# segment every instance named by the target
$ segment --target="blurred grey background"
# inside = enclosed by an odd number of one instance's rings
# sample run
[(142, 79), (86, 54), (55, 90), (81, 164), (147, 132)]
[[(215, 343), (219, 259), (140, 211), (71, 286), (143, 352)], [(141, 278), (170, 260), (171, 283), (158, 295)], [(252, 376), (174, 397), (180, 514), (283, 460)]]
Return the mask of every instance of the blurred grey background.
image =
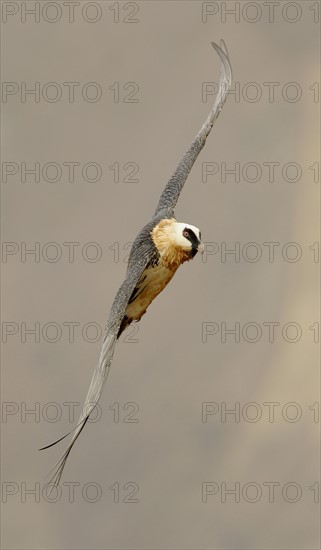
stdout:
[[(319, 549), (319, 407), (318, 332), (319, 110), (319, 47), (318, 2), (278, 2), (273, 9), (263, 2), (158, 2), (2, 2), (3, 143), (2, 147), (3, 307), (2, 544), (6, 549), (180, 549)], [(111, 372), (101, 403), (101, 420), (87, 425), (69, 458), (56, 503), (41, 492), (48, 472), (65, 448), (66, 442), (40, 454), (37, 449), (63, 435), (73, 427), (69, 414), (73, 401), (77, 418), (100, 350), (99, 326), (103, 328), (112, 300), (125, 275), (128, 245), (151, 216), (164, 185), (208, 113), (214, 95), (204, 96), (219, 80), (219, 61), (209, 42), (225, 39), (233, 67), (235, 86), (187, 182), (176, 211), (178, 219), (198, 226), (207, 245), (206, 254), (183, 266), (134, 331), (131, 327), (117, 347)], [(24, 172), (37, 164), (40, 175)], [(240, 248), (239, 257), (225, 251)], [(74, 262), (68, 254), (74, 242)], [(37, 246), (37, 255), (24, 254)], [(225, 172), (236, 168), (240, 176)], [(39, 96), (24, 93), (33, 88)], [(225, 332), (234, 328), (240, 335)]]

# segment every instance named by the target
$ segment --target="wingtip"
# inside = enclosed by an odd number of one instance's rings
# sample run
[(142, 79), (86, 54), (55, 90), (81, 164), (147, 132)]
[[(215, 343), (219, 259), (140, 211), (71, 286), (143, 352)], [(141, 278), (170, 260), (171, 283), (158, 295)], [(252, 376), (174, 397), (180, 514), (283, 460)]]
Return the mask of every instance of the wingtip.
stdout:
[(227, 57), (229, 57), (228, 50), (225, 42), (222, 38), (220, 41), (221, 49), (223, 50)]
[(230, 87), (232, 80), (232, 70), (229, 58), (227, 47), (223, 39), (220, 40), (220, 45), (214, 42), (211, 42), (212, 47), (213, 47), (219, 56), (224, 67), (227, 82)]
[(219, 53), (220, 52), (222, 52), (227, 56), (225, 57), (229, 57), (228, 50), (225, 42), (222, 38), (220, 41), (220, 44), (218, 44), (215, 42), (211, 42), (212, 47)]

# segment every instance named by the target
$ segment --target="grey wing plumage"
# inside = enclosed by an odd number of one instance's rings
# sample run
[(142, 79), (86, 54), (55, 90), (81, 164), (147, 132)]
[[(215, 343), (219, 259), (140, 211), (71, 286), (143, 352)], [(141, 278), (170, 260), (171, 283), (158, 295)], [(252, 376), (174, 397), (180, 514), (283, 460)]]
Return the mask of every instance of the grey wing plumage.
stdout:
[(107, 330), (118, 333), (119, 327), (123, 318), (126, 307), (133, 291), (139, 279), (145, 268), (151, 259), (155, 251), (155, 246), (151, 237), (151, 231), (157, 222), (156, 218), (143, 227), (137, 236), (132, 246), (128, 261), (128, 265), (125, 280), (118, 292), (113, 303), (107, 325)]
[(106, 326), (106, 329), (99, 360), (94, 371), (90, 385), (79, 420), (75, 428), (56, 441), (40, 449), (43, 450), (51, 447), (63, 440), (73, 432), (72, 438), (66, 450), (52, 470), (54, 472), (48, 484), (52, 487), (58, 486), (66, 463), (73, 446), (86, 424), (93, 410), (97, 404), (102, 394), (110, 369), (114, 353), (115, 346), (119, 329), (129, 300), (142, 273), (152, 257), (155, 249), (150, 234), (152, 228), (155, 223), (150, 223), (141, 230), (133, 244), (129, 259), (125, 280), (119, 289), (113, 303)]
[(110, 368), (114, 352), (114, 349), (116, 341), (116, 335), (107, 332), (105, 335), (99, 360), (96, 366), (79, 420), (75, 428), (56, 441), (40, 449), (40, 450), (44, 450), (53, 446), (64, 439), (73, 432), (74, 432), (71, 440), (66, 450), (52, 470), (53, 474), (47, 486), (55, 487), (58, 486), (66, 463), (73, 446), (86, 424), (93, 410), (97, 404), (101, 396)]
[(221, 71), (219, 89), (215, 102), (205, 122), (181, 160), (177, 168), (168, 182), (161, 196), (155, 212), (155, 216), (162, 212), (164, 213), (164, 217), (173, 217), (175, 208), (181, 191), (188, 176), (198, 156), (205, 144), (207, 138), (226, 100), (227, 94), (232, 82), (232, 72), (227, 49), (223, 39), (220, 46), (213, 42), (211, 43), (221, 59)]

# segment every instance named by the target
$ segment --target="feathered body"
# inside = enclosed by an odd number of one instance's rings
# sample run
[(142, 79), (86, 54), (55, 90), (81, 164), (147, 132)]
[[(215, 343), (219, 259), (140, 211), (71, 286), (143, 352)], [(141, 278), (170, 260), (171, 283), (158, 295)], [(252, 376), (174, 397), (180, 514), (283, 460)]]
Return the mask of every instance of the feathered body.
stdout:
[[(198, 248), (202, 248), (200, 240), (196, 235), (200, 230), (188, 224), (180, 224), (173, 218), (169, 219), (163, 218), (159, 221), (155, 220), (153, 229), (148, 228), (149, 233), (148, 238), (151, 249), (150, 260), (141, 275), (130, 297), (119, 329), (118, 338), (125, 328), (133, 321), (139, 321), (146, 311), (148, 307), (152, 302), (171, 280), (179, 266), (193, 258)], [(191, 231), (196, 236), (194, 245), (187, 240), (185, 244), (181, 238), (179, 228), (183, 226)]]

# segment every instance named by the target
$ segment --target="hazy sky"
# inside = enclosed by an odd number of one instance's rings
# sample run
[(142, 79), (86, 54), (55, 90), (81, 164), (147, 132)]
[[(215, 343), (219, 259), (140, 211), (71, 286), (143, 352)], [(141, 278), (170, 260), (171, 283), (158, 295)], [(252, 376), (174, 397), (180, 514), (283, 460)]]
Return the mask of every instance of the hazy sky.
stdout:
[[(3, 358), (2, 465), (3, 547), (7, 549), (319, 549), (319, 320), (318, 290), (319, 268), (319, 14), (316, 2), (182, 2), (2, 2), (2, 96), (3, 128), (2, 161)], [(48, 473), (65, 448), (66, 443), (40, 453), (37, 449), (70, 431), (78, 416), (100, 349), (103, 328), (112, 300), (124, 277), (130, 244), (141, 227), (150, 219), (164, 185), (206, 117), (216, 93), (220, 63), (209, 42), (225, 39), (233, 68), (234, 88), (187, 182), (176, 210), (177, 219), (200, 227), (207, 250), (182, 267), (139, 324), (130, 328), (120, 339), (97, 417), (86, 427), (71, 453), (57, 498), (48, 499), (42, 491)]]

